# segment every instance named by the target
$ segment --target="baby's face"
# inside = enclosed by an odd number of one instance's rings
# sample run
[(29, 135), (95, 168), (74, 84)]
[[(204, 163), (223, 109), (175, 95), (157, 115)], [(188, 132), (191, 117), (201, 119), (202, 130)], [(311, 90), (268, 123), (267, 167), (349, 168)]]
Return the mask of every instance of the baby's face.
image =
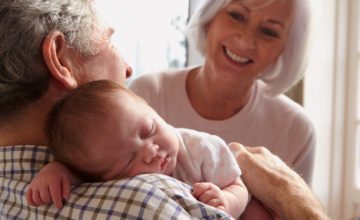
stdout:
[(166, 175), (170, 175), (176, 166), (179, 147), (179, 140), (174, 128), (169, 125), (144, 101), (138, 97), (127, 94), (118, 94), (114, 99), (116, 104), (109, 106), (109, 115), (98, 124), (98, 133), (94, 139), (92, 145), (94, 146), (89, 159), (96, 164), (96, 169), (100, 171), (103, 180), (107, 180), (133, 176), (145, 173), (161, 173)]

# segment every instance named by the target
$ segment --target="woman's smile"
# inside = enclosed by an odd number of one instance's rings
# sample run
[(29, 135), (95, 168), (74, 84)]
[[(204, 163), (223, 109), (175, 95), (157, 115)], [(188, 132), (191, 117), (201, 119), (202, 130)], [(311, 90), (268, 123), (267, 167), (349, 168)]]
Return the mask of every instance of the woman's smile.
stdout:
[(229, 58), (233, 61), (241, 64), (247, 64), (252, 62), (252, 60), (250, 58), (243, 56), (237, 54), (229, 49), (230, 48), (224, 47), (225, 54), (226, 54), (228, 58)]

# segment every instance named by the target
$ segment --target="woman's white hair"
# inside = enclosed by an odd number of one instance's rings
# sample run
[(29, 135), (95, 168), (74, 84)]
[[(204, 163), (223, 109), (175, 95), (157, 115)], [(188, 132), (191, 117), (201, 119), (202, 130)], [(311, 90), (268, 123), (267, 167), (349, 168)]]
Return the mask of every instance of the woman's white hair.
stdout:
[[(308, 0), (294, 0), (294, 19), (290, 29), (288, 38), (283, 51), (274, 64), (268, 67), (263, 73), (259, 73), (259, 79), (265, 83), (265, 91), (268, 96), (276, 96), (287, 91), (292, 86), (298, 82), (303, 77), (308, 60), (308, 55), (310, 27), (310, 4)], [(214, 16), (221, 10), (234, 0), (203, 0), (188, 23), (186, 34), (189, 40), (195, 45), (197, 50), (203, 55), (206, 47), (206, 34), (205, 27), (207, 23), (211, 21)]]

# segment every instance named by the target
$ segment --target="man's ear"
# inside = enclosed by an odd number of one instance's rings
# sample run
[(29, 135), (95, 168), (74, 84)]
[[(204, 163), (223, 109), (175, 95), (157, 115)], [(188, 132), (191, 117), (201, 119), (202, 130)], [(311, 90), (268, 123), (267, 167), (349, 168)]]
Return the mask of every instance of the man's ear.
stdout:
[(55, 79), (64, 86), (65, 89), (73, 89), (77, 87), (77, 84), (71, 64), (71, 60), (70, 51), (66, 44), (64, 35), (61, 32), (55, 31), (48, 34), (44, 40), (42, 47), (42, 51), (45, 62), (50, 72)]

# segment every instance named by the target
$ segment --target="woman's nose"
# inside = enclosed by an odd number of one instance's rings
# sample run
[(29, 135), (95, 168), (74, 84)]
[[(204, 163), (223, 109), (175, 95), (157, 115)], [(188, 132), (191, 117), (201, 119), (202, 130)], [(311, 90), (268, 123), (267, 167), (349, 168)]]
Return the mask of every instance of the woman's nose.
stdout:
[(148, 144), (148, 145), (144, 147), (143, 158), (144, 162), (146, 163), (150, 163), (152, 162), (154, 158), (158, 156), (159, 146), (155, 144)]
[(254, 50), (256, 47), (255, 37), (254, 34), (251, 33), (251, 31), (246, 30), (236, 36), (234, 42), (235, 40), (236, 47), (240, 50)]

